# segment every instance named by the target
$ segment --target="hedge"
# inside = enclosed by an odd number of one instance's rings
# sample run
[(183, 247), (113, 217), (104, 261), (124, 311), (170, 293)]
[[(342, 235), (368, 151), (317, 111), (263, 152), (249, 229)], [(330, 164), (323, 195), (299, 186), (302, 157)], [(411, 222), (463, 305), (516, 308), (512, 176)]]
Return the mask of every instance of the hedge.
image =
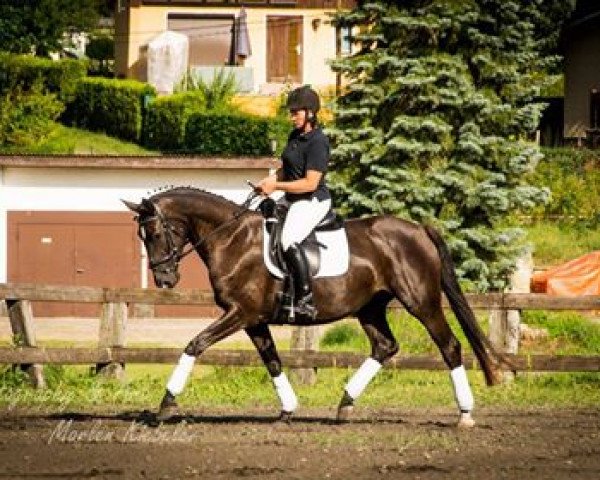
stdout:
[(272, 154), (272, 140), (276, 140), (278, 148), (287, 140), (282, 133), (281, 121), (277, 119), (260, 117), (239, 113), (230, 114), (222, 112), (214, 113), (193, 113), (188, 120), (185, 133), (185, 147), (187, 151), (204, 155), (228, 155), (259, 156)]
[(143, 138), (142, 142), (148, 148), (166, 151), (177, 151), (184, 150), (185, 132), (186, 123), (191, 114), (204, 111), (205, 107), (204, 96), (198, 92), (183, 92), (155, 99), (147, 108)]
[(150, 85), (138, 81), (100, 78), (87, 78), (78, 83), (74, 101), (69, 106), (69, 116), (75, 125), (93, 131), (101, 131), (107, 134), (127, 140), (139, 142), (141, 138), (145, 105), (156, 92)]
[(58, 99), (65, 103), (73, 100), (78, 83), (86, 76), (87, 66), (86, 61), (67, 59), (56, 61), (49, 59), (25, 55), (17, 55), (0, 52), (0, 94), (4, 95), (15, 90), (19, 87), (24, 92), (30, 91), (35, 83), (39, 82), (43, 92), (56, 94)]

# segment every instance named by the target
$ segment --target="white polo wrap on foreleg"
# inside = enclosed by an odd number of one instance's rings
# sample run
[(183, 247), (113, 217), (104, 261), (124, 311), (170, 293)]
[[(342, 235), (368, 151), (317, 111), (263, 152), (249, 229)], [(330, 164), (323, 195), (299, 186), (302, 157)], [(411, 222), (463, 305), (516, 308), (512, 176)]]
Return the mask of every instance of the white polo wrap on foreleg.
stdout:
[(474, 400), (464, 366), (462, 365), (457, 367), (450, 372), (451, 379), (453, 384), (455, 396), (459, 409), (464, 412), (470, 412), (473, 408), (474, 404)]
[(363, 363), (359, 369), (355, 373), (346, 385), (345, 390), (352, 399), (355, 399), (359, 397), (369, 383), (382, 367), (382, 364), (369, 356)]
[(196, 359), (196, 357), (183, 353), (180, 358), (178, 363), (173, 372), (167, 384), (168, 391), (174, 395), (178, 395), (182, 392), (188, 377), (192, 370)]
[(292, 387), (287, 378), (287, 377), (283, 371), (281, 374), (276, 377), (272, 378), (275, 389), (278, 396), (281, 402), (282, 410), (288, 413), (292, 412), (297, 408), (298, 402), (295, 394)]

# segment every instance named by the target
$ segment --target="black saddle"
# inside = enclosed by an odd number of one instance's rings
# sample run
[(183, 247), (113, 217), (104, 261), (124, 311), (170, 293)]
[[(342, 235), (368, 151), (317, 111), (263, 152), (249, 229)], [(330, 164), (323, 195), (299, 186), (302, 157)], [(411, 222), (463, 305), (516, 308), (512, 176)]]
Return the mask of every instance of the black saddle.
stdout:
[[(282, 229), (288, 210), (286, 206), (281, 204), (277, 204), (273, 199), (267, 198), (261, 202), (258, 208), (266, 219), (266, 229), (270, 236), (269, 245), (269, 254), (273, 263), (281, 270), (287, 273), (287, 267), (283, 257), (283, 252), (281, 244), (281, 235)], [(309, 265), (310, 273), (313, 277), (318, 273), (320, 265), (320, 248), (324, 246), (319, 243), (316, 237), (316, 231), (333, 231), (344, 227), (344, 220), (340, 217), (331, 209), (323, 219), (300, 245), (301, 249), (305, 252)]]

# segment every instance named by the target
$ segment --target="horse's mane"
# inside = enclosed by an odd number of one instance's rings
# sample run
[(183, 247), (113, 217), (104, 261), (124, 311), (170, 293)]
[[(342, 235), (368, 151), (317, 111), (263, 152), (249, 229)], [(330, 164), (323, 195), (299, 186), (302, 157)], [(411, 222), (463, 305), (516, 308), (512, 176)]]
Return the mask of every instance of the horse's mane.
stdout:
[(154, 191), (153, 195), (149, 198), (152, 200), (157, 200), (163, 197), (172, 196), (187, 196), (192, 195), (199, 196), (204, 196), (224, 202), (230, 206), (240, 208), (242, 208), (242, 206), (222, 196), (197, 187), (189, 186), (169, 186), (160, 187)]

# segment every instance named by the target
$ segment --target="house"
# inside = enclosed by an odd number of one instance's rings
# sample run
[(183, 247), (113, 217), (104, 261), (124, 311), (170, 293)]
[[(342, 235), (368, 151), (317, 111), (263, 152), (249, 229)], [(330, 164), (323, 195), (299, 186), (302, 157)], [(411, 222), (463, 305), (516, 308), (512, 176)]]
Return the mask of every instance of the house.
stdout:
[[(268, 174), (278, 163), (272, 158), (123, 157), (70, 157), (0, 156), (0, 283), (8, 282), (82, 286), (137, 287), (153, 287), (153, 279), (148, 269), (145, 250), (137, 235), (137, 225), (133, 220), (133, 214), (122, 204), (121, 199), (138, 202), (152, 190), (169, 185), (194, 185), (224, 196), (241, 204), (250, 191), (246, 183), (247, 179), (255, 182)], [(99, 316), (99, 305), (46, 303), (34, 305), (34, 313), (39, 316)], [(180, 263), (182, 278), (178, 287), (210, 289), (206, 270), (197, 255), (190, 255)], [(216, 311), (206, 311), (205, 307), (157, 306), (156, 316), (215, 315)]]
[[(328, 60), (350, 50), (347, 32), (337, 31), (328, 21), (328, 14), (340, 9), (352, 8), (357, 0), (128, 0), (119, 0), (116, 7), (115, 20), (115, 69), (118, 76), (146, 81), (148, 68), (147, 51), (149, 42), (167, 30), (186, 34), (189, 40), (188, 66), (192, 69), (230, 68), (247, 86), (246, 90), (254, 93), (269, 94), (278, 92), (286, 83), (299, 84), (310, 84), (317, 88), (332, 86), (338, 80), (327, 64)], [(239, 51), (239, 20), (244, 15), (251, 52)]]
[(562, 43), (565, 61), (564, 127), (563, 131), (566, 142), (581, 144), (584, 138), (589, 137), (591, 142), (600, 130), (600, 3), (596, 0), (578, 0), (575, 12), (564, 27)]

